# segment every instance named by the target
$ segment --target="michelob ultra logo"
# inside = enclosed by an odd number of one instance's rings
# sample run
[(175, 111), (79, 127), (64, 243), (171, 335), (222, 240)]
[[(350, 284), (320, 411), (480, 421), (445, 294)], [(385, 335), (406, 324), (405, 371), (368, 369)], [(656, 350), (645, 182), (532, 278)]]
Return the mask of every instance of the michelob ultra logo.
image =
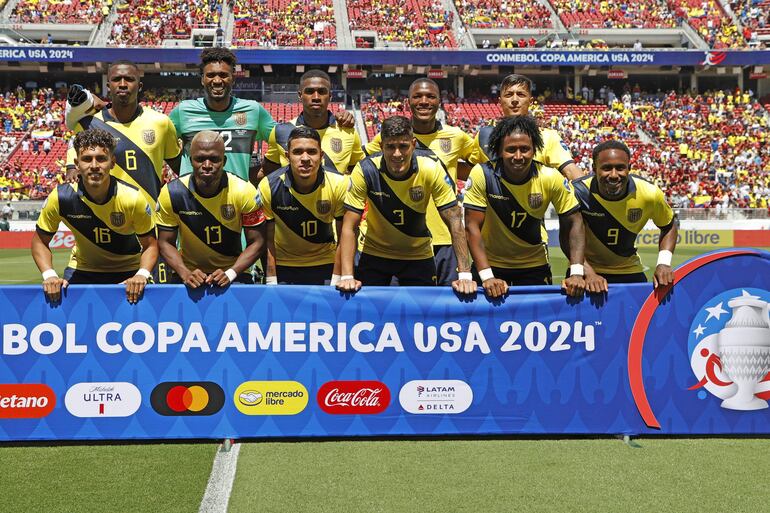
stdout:
[(241, 384), (234, 393), (234, 404), (239, 411), (247, 415), (296, 415), (304, 410), (308, 402), (308, 393), (304, 385), (295, 381), (248, 381)]

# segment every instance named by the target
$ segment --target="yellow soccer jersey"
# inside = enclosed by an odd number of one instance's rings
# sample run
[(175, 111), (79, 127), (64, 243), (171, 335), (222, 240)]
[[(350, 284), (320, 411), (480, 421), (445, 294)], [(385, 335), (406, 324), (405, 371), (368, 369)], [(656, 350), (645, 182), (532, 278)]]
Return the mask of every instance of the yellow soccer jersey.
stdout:
[(53, 190), (45, 202), (37, 223), (37, 229), (49, 234), (56, 233), (61, 221), (69, 228), (75, 237), (75, 242), (68, 265), (74, 269), (92, 272), (122, 272), (139, 270), (142, 247), (137, 237), (154, 231), (155, 227), (151, 208), (139, 190), (110, 176), (110, 187), (107, 201), (100, 205), (91, 200), (80, 183), (60, 185)]
[(345, 208), (362, 214), (368, 202), (367, 231), (361, 252), (384, 258), (404, 260), (417, 260), (433, 257), (431, 235), (426, 222), (426, 212), (429, 204), (433, 203), (439, 211), (458, 205), (454, 188), (447, 183), (446, 172), (440, 163), (429, 157), (413, 156), (410, 170), (404, 178), (397, 180), (388, 175), (383, 156), (373, 156), (361, 161), (352, 172), (350, 189), (345, 198)]
[(259, 202), (267, 220), (275, 222), (274, 239), (277, 265), (297, 267), (315, 266), (333, 263), (337, 247), (334, 234), (334, 222), (344, 216), (344, 201), (350, 179), (330, 171), (320, 171), (315, 189), (306, 194), (296, 191), (292, 185), (292, 174), (287, 166), (273, 173), (259, 184)]
[(642, 273), (643, 267), (635, 247), (636, 237), (650, 218), (659, 228), (668, 228), (673, 221), (674, 214), (671, 208), (666, 202), (664, 194), (658, 187), (637, 176), (629, 175), (628, 192), (624, 198), (613, 201), (602, 198), (599, 193), (595, 176), (589, 175), (573, 182), (574, 187), (586, 228), (585, 258), (597, 273), (615, 274)]
[(218, 194), (211, 197), (204, 197), (196, 191), (193, 175), (189, 174), (172, 181), (163, 187), (159, 196), (156, 215), (156, 222), (159, 230), (178, 230), (178, 246), (185, 266), (192, 270), (199, 269), (207, 273), (232, 267), (242, 251), (241, 232), (244, 227), (253, 227), (262, 223), (264, 218), (257, 204), (257, 191), (253, 185), (230, 173), (224, 173)]
[[(354, 128), (342, 128), (337, 123), (334, 115), (330, 112), (327, 126), (317, 130), (321, 138), (321, 146), (324, 153), (324, 167), (330, 171), (335, 171), (341, 174), (348, 174), (348, 168), (364, 158), (364, 154), (359, 136)], [(288, 147), (288, 137), (293, 129), (300, 126), (305, 126), (303, 114), (290, 122), (277, 124), (272, 130), (269, 137), (269, 146), (265, 158), (282, 166), (287, 166), (289, 163), (285, 153)]]
[(512, 269), (530, 268), (548, 264), (546, 246), (548, 241), (543, 239), (542, 221), (549, 204), (553, 204), (559, 215), (568, 215), (578, 210), (578, 203), (567, 179), (556, 170), (533, 161), (529, 179), (521, 184), (514, 184), (505, 179), (500, 163), (495, 166), (491, 163), (474, 166), (465, 189), (464, 208), (485, 212), (485, 220), (481, 232), (490, 266)]
[[(119, 179), (138, 188), (143, 192), (148, 203), (155, 204), (163, 183), (163, 170), (164, 160), (176, 158), (181, 151), (175, 127), (168, 117), (151, 109), (139, 106), (134, 118), (124, 125), (111, 116), (106, 108), (94, 115), (80, 119), (75, 129), (75, 133), (91, 128), (97, 128), (105, 130), (115, 137), (118, 143), (115, 149), (116, 164), (111, 173)], [(74, 150), (67, 155), (67, 167), (73, 167), (75, 154)]]
[[(565, 166), (574, 162), (568, 146), (564, 143), (559, 135), (555, 130), (548, 128), (540, 128), (544, 144), (543, 149), (534, 155), (533, 160), (549, 167), (557, 169), (561, 172)], [(497, 157), (492, 150), (489, 149), (489, 139), (494, 128), (493, 126), (483, 126), (476, 135), (476, 141), (486, 156), (491, 160), (495, 160)]]
[[(435, 131), (428, 134), (415, 133), (414, 135), (418, 142), (416, 151), (418, 156), (437, 156), (447, 170), (453, 189), (457, 180), (457, 173), (458, 161), (462, 159), (471, 164), (479, 164), (488, 160), (476, 141), (470, 136), (457, 127), (451, 126), (445, 126), (437, 122)], [(451, 237), (448, 229), (433, 205), (429, 205), (427, 213), (427, 224), (433, 239), (433, 245), (451, 245)], [(366, 147), (366, 152), (370, 155), (381, 151), (381, 137), (379, 133)]]

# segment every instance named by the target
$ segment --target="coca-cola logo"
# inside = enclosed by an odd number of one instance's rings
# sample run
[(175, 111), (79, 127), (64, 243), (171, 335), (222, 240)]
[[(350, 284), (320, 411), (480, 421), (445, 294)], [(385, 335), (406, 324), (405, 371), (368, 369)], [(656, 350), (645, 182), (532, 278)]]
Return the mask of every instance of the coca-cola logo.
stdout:
[(49, 245), (49, 247), (53, 249), (58, 248), (70, 248), (74, 247), (75, 241), (75, 236), (70, 232), (63, 232), (59, 231), (53, 236)]
[(317, 401), (322, 410), (329, 414), (378, 414), (384, 411), (390, 404), (390, 391), (384, 383), (377, 381), (330, 381), (321, 386), (317, 394)]

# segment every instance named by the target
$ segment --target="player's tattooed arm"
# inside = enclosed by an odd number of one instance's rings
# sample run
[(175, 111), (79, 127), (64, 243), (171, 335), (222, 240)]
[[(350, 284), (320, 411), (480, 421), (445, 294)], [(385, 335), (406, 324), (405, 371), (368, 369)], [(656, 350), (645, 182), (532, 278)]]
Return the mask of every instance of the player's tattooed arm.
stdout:
[(459, 205), (456, 204), (451, 207), (441, 210), (440, 215), (442, 219), (449, 229), (455, 254), (458, 262), (458, 272), (467, 274), (467, 278), (463, 278), (462, 273), (459, 280), (455, 280), (452, 284), (452, 288), (457, 292), (464, 294), (474, 294), (477, 290), (477, 283), (470, 278), (470, 260), (468, 246), (465, 234), (465, 230), (462, 220), (462, 211)]

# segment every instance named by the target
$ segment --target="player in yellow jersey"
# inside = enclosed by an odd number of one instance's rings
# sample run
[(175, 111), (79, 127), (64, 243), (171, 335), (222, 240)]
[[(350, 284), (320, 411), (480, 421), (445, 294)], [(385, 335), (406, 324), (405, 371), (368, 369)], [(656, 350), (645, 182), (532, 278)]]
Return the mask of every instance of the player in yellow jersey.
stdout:
[[(77, 156), (75, 161), (79, 174), (77, 182), (59, 185), (48, 197), (43, 207), (32, 242), (32, 256), (43, 275), (43, 289), (51, 301), (60, 301), (61, 289), (69, 284), (113, 284), (125, 282), (128, 302), (135, 303), (140, 299), (158, 255), (152, 211), (144, 197), (137, 189), (117, 180), (110, 172), (115, 163), (114, 151), (116, 142), (109, 133), (96, 128), (77, 133), (74, 143)], [(59, 278), (52, 264), (52, 254), (48, 246), (61, 221), (69, 227), (75, 237), (75, 244), (63, 278)]]
[(559, 216), (561, 248), (571, 263), (571, 274), (562, 284), (569, 295), (580, 296), (585, 288), (583, 265), (584, 257), (584, 228), (577, 201), (568, 180), (557, 171), (533, 160), (534, 153), (542, 149), (543, 140), (536, 122), (531, 116), (513, 116), (500, 121), (491, 136), (490, 147), (498, 157), (491, 162), (475, 166), (471, 172), (464, 199), (466, 231), (474, 264), (486, 293), (492, 297), (499, 297), (507, 292), (508, 286), (551, 284), (552, 277), (546, 249), (547, 240), (543, 239), (541, 225), (549, 204), (553, 204)]
[(259, 183), (259, 200), (267, 221), (267, 243), (268, 253), (266, 275), (266, 283), (321, 285), (328, 283), (335, 285), (339, 278), (339, 263), (335, 231), (340, 234), (342, 218), (344, 214), (344, 199), (348, 188), (349, 178), (321, 167), (324, 157), (321, 137), (316, 130), (302, 126), (293, 129), (287, 140), (289, 165), (271, 174)]
[[(570, 150), (555, 130), (548, 128), (541, 128), (541, 133), (543, 140), (543, 147), (533, 156), (535, 161), (558, 170), (565, 176), (571, 180), (579, 178), (585, 174), (574, 162)], [(529, 109), (534, 99), (532, 95), (533, 83), (528, 77), (518, 74), (510, 74), (504, 78), (499, 89), (499, 104), (504, 117), (515, 116), (525, 116), (529, 114)], [(489, 147), (489, 139), (493, 130), (492, 126), (485, 126), (480, 129), (476, 137), (477, 142), (491, 160), (492, 156)]]
[(585, 275), (587, 290), (595, 293), (607, 291), (608, 283), (634, 283), (647, 281), (635, 244), (637, 236), (650, 218), (660, 230), (659, 255), (653, 278), (654, 287), (664, 287), (674, 282), (671, 261), (677, 238), (677, 228), (673, 211), (667, 203), (663, 192), (655, 185), (637, 176), (629, 174), (630, 164), (630, 149), (620, 141), (610, 140), (596, 146), (592, 153), (594, 174), (573, 182), (586, 228)]
[[(410, 85), (408, 103), (412, 115), (411, 122), (417, 146), (416, 154), (436, 157), (444, 166), (448, 181), (454, 189), (458, 178), (465, 180), (472, 165), (484, 162), (488, 160), (474, 139), (457, 127), (444, 125), (436, 119), (441, 99), (439, 85), (429, 78), (419, 78)], [(438, 285), (448, 285), (457, 279), (457, 264), (450, 233), (434, 205), (429, 205), (427, 215), (428, 228), (431, 233), (436, 265)], [(381, 150), (381, 136), (377, 135), (366, 147), (367, 154), (372, 155)]]
[[(462, 225), (461, 212), (454, 187), (447, 182), (444, 168), (435, 159), (415, 155), (416, 144), (410, 120), (400, 115), (385, 119), (382, 126), (382, 154), (365, 159), (358, 164), (351, 175), (351, 185), (345, 199), (345, 212), (340, 238), (341, 277), (337, 287), (344, 291), (355, 291), (363, 284), (387, 286), (395, 276), (403, 286), (435, 285), (436, 270), (431, 241), (431, 235), (426, 223), (426, 213), (429, 203), (434, 203), (449, 229), (459, 269), (459, 277), (452, 284), (453, 289), (464, 294), (475, 292), (476, 284), (471, 278), (467, 246)], [(356, 230), (367, 202), (369, 206), (368, 215), (368, 232), (361, 252), (356, 279), (353, 274), (353, 263), (356, 246)]]
[(289, 134), (297, 127), (304, 126), (316, 129), (321, 138), (323, 154), (323, 165), (326, 170), (342, 174), (348, 174), (356, 163), (364, 157), (360, 139), (353, 126), (342, 126), (328, 109), (331, 98), (331, 81), (329, 75), (320, 70), (311, 70), (301, 75), (298, 94), (303, 107), (302, 113), (292, 121), (278, 124), (272, 129), (269, 139), (269, 146), (263, 165), (266, 176), (280, 167), (289, 165), (287, 154)]
[[(224, 287), (234, 282), (253, 285), (253, 277), (247, 272), (264, 249), (263, 230), (256, 228), (265, 221), (256, 200), (257, 192), (252, 184), (224, 170), (226, 160), (224, 139), (218, 132), (200, 131), (193, 137), (190, 147), (190, 155), (193, 172), (170, 182), (163, 188), (159, 197), (156, 217), (158, 228), (160, 251), (172, 271), (168, 283), (183, 283), (193, 289), (205, 284)], [(241, 230), (245, 231), (246, 247), (242, 251)]]

